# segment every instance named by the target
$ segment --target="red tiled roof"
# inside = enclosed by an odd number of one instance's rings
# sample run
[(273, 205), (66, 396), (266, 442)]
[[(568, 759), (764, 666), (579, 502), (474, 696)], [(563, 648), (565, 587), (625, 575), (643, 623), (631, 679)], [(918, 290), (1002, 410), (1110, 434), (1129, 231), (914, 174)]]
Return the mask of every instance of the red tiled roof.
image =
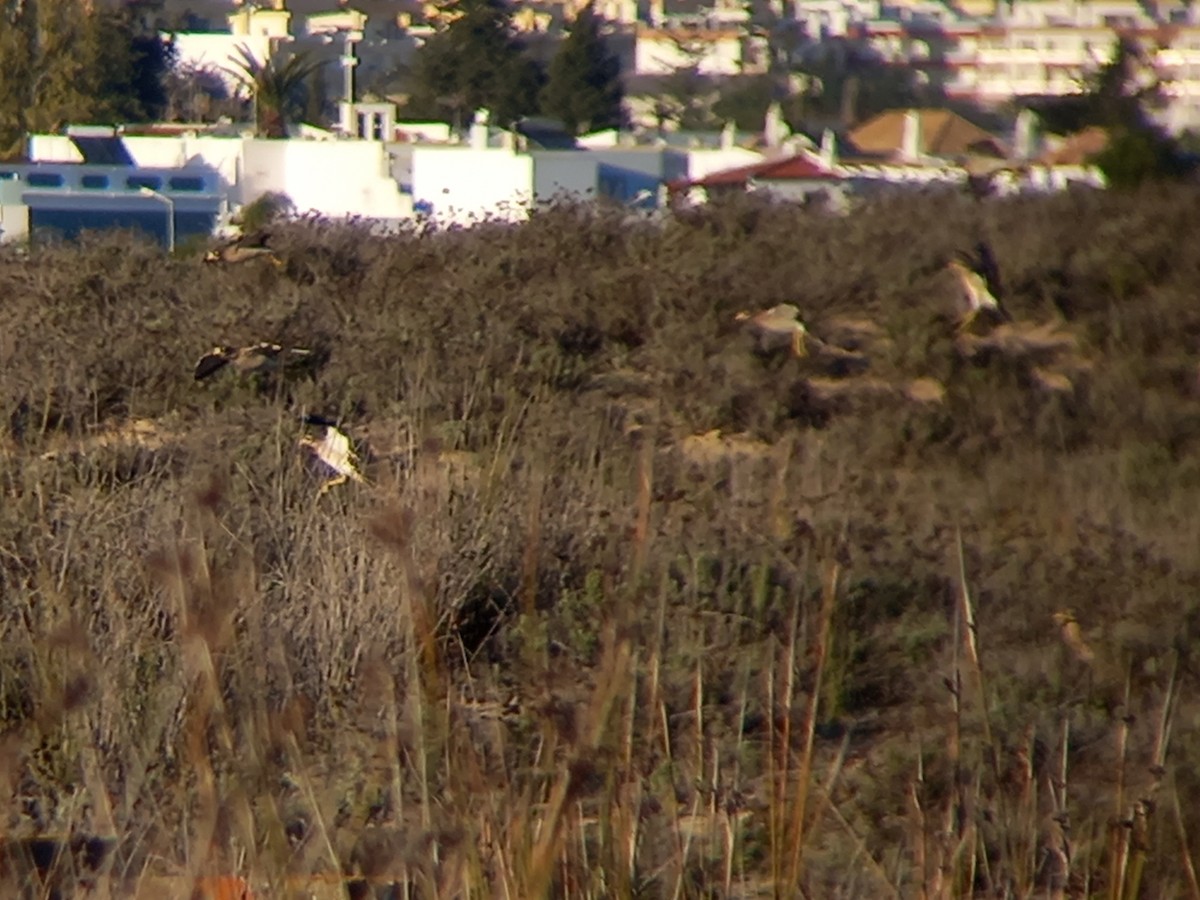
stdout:
[(212, 130), (213, 125), (205, 123), (133, 123), (120, 126), (119, 134), (123, 136), (176, 136), (191, 132), (200, 132)]
[(714, 172), (694, 181), (687, 182), (688, 186), (705, 187), (746, 185), (750, 180), (773, 181), (784, 181), (839, 180), (839, 176), (806, 154), (797, 154), (792, 156), (768, 160), (744, 166)]
[[(937, 108), (912, 109), (917, 115), (920, 128), (921, 151), (934, 156), (950, 157), (986, 150), (997, 156), (1004, 155), (997, 138), (950, 110)], [(895, 153), (901, 149), (908, 110), (896, 109), (880, 113), (852, 130), (849, 135), (850, 142), (864, 153)]]
[(1043, 154), (1039, 162), (1050, 165), (1082, 165), (1087, 163), (1092, 157), (1101, 152), (1107, 147), (1109, 140), (1108, 132), (1101, 127), (1090, 126), (1065, 138), (1058, 147)]

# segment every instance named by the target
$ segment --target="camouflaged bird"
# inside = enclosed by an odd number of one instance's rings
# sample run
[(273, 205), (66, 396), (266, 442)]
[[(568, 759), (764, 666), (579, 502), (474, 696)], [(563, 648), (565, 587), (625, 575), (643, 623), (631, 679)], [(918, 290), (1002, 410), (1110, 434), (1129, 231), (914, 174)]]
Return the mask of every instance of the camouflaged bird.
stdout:
[(300, 348), (285, 348), (272, 342), (260, 342), (249, 346), (238, 348), (227, 346), (217, 346), (199, 359), (194, 370), (194, 380), (202, 381), (227, 368), (241, 375), (264, 374), (299, 368), (304, 370), (318, 363), (318, 356), (313, 350)]
[(790, 304), (781, 304), (753, 314), (747, 311), (738, 312), (735, 316), (735, 321), (740, 322), (756, 339), (760, 351), (768, 353), (783, 347), (788, 347), (795, 357), (803, 357), (807, 355), (807, 330), (805, 324), (801, 321), (799, 308)]
[(261, 229), (246, 235), (240, 236), (213, 247), (204, 255), (204, 262), (210, 264), (234, 264), (246, 262), (255, 259), (265, 259), (280, 267), (282, 262), (276, 253), (269, 245), (271, 234), (267, 231)]
[(960, 253), (946, 265), (955, 276), (961, 290), (960, 299), (962, 310), (958, 327), (960, 331), (970, 328), (979, 317), (984, 316), (993, 323), (1011, 321), (1011, 317), (1001, 302), (1003, 291), (1001, 285), (998, 266), (990, 246), (984, 240), (976, 244), (976, 254)]
[(306, 424), (319, 426), (324, 429), (320, 439), (306, 434), (297, 441), (300, 447), (308, 449), (329, 475), (318, 491), (318, 496), (322, 496), (335, 486), (351, 481), (367, 483), (360, 470), (358, 456), (347, 434), (330, 421), (318, 416), (309, 416), (305, 418)]

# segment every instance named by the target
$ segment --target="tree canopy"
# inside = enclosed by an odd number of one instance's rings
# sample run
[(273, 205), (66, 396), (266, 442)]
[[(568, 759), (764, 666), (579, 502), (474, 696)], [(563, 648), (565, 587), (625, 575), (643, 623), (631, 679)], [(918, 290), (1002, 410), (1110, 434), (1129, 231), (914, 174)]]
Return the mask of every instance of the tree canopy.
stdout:
[(508, 126), (520, 118), (537, 112), (539, 92), (544, 84), (544, 75), (540, 67), (526, 55), (513, 30), (510, 12), (502, 0), (459, 0), (452, 8), (453, 21), (429, 38), (418, 53), (413, 72), (413, 89), (405, 109), (408, 114), (438, 119), (462, 127), (475, 109), (486, 108), (492, 113), (492, 121)]
[(239, 49), (239, 59), (235, 68), (228, 70), (252, 93), (257, 136), (269, 138), (286, 138), (288, 123), (301, 116), (304, 110), (304, 92), (308, 79), (322, 67), (323, 61), (317, 60), (304, 53), (299, 53), (285, 59), (273, 58), (261, 62), (244, 47)]
[(1113, 187), (1133, 186), (1149, 180), (1182, 177), (1195, 171), (1195, 163), (1152, 115), (1164, 102), (1162, 86), (1149, 60), (1135, 39), (1122, 36), (1117, 40), (1111, 60), (1081, 79), (1083, 91), (1075, 95), (1027, 104), (1038, 113), (1045, 128), (1052, 133), (1065, 134), (1091, 127), (1103, 127), (1109, 134), (1108, 146), (1093, 159)]
[(19, 153), (27, 131), (55, 131), (70, 123), (105, 123), (149, 120), (161, 115), (165, 106), (164, 77), (172, 63), (172, 51), (140, 17), (134, 7), (97, 8), (81, 0), (0, 0), (0, 157)]
[(572, 24), (569, 33), (560, 45), (549, 67), (548, 81), (541, 94), (542, 112), (558, 119), (574, 134), (609, 128), (616, 128), (624, 124), (623, 91), (620, 79), (620, 60), (609, 50), (600, 30), (600, 24), (590, 3), (581, 10)]

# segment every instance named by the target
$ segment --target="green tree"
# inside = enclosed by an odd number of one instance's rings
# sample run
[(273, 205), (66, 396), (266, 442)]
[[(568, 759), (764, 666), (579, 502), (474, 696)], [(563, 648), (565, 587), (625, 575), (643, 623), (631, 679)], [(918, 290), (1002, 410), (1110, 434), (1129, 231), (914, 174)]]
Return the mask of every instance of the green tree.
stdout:
[(609, 51), (599, 27), (600, 23), (590, 3), (580, 11), (550, 64), (547, 83), (541, 94), (542, 112), (558, 119), (574, 134), (609, 128), (619, 128), (625, 121), (619, 59)]
[(800, 63), (796, 71), (810, 86), (802, 100), (803, 118), (813, 126), (837, 124), (847, 128), (889, 109), (913, 107), (922, 104), (922, 91), (911, 68), (889, 65), (875, 58), (843, 39), (835, 39), (824, 44)]
[(329, 114), (330, 107), (329, 94), (327, 81), (323, 72), (318, 69), (308, 75), (305, 82), (304, 120), (313, 125), (321, 127), (327, 127), (330, 119)]
[(33, 3), (5, 0), (0, 7), (0, 95), (0, 158), (8, 158), (20, 152), (26, 128), (28, 108), (32, 95), (34, 52), (37, 38), (36, 9)]
[(442, 120), (461, 128), (475, 109), (488, 108), (494, 121), (507, 127), (523, 116), (538, 113), (538, 97), (545, 78), (539, 66), (527, 56), (514, 33), (509, 10), (502, 0), (460, 0), (451, 8), (459, 16), (442, 30), (431, 36), (417, 53), (413, 73), (413, 89), (406, 107), (406, 114)]
[(251, 94), (255, 117), (257, 136), (268, 138), (287, 138), (287, 124), (303, 115), (305, 83), (310, 76), (319, 70), (324, 63), (304, 53), (298, 53), (285, 59), (271, 58), (264, 62), (259, 60), (245, 47), (240, 47), (237, 65), (228, 71), (240, 81)]
[(0, 0), (0, 156), (19, 152), (27, 131), (56, 131), (71, 123), (108, 123), (143, 120), (161, 115), (165, 99), (164, 79), (171, 63), (171, 51), (130, 7), (96, 9), (81, 0)]
[[(727, 80), (721, 89), (720, 97), (712, 107), (713, 114), (723, 122), (733, 122), (738, 131), (757, 132), (764, 129), (767, 112), (772, 103), (778, 101), (785, 120), (793, 130), (799, 130), (803, 117), (805, 98), (802, 93), (790, 93), (788, 85), (779, 77), (773, 74), (760, 74)], [(801, 80), (805, 76), (792, 76)]]
[(1039, 116), (1044, 127), (1052, 133), (1065, 134), (1091, 127), (1103, 127), (1109, 134), (1108, 146), (1093, 158), (1112, 187), (1130, 187), (1152, 180), (1184, 177), (1195, 171), (1194, 158), (1154, 119), (1153, 112), (1165, 102), (1161, 85), (1148, 58), (1136, 40), (1123, 36), (1117, 40), (1111, 60), (1080, 79), (1083, 90), (1077, 95), (1028, 104)]

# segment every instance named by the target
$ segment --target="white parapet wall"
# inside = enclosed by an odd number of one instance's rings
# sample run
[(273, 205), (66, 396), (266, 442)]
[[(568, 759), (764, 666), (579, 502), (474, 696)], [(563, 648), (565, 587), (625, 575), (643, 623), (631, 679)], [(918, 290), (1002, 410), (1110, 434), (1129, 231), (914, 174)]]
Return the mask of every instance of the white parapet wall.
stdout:
[(298, 141), (247, 139), (244, 143), (243, 167), (240, 181), (229, 199), (235, 203), (248, 203), (269, 192), (286, 193), (300, 213), (312, 212), (332, 217), (358, 216), (386, 220), (409, 218), (413, 215), (413, 197), (402, 191), (392, 175), (385, 145), (378, 141)]
[(468, 225), (485, 218), (519, 221), (527, 217), (535, 192), (533, 159), (508, 147), (477, 149), (464, 147), (414, 146), (412, 150), (412, 192), (416, 209), (438, 223)]
[(29, 234), (29, 210), (20, 197), (24, 186), (14, 178), (4, 177), (6, 173), (0, 173), (0, 243), (26, 240)]

